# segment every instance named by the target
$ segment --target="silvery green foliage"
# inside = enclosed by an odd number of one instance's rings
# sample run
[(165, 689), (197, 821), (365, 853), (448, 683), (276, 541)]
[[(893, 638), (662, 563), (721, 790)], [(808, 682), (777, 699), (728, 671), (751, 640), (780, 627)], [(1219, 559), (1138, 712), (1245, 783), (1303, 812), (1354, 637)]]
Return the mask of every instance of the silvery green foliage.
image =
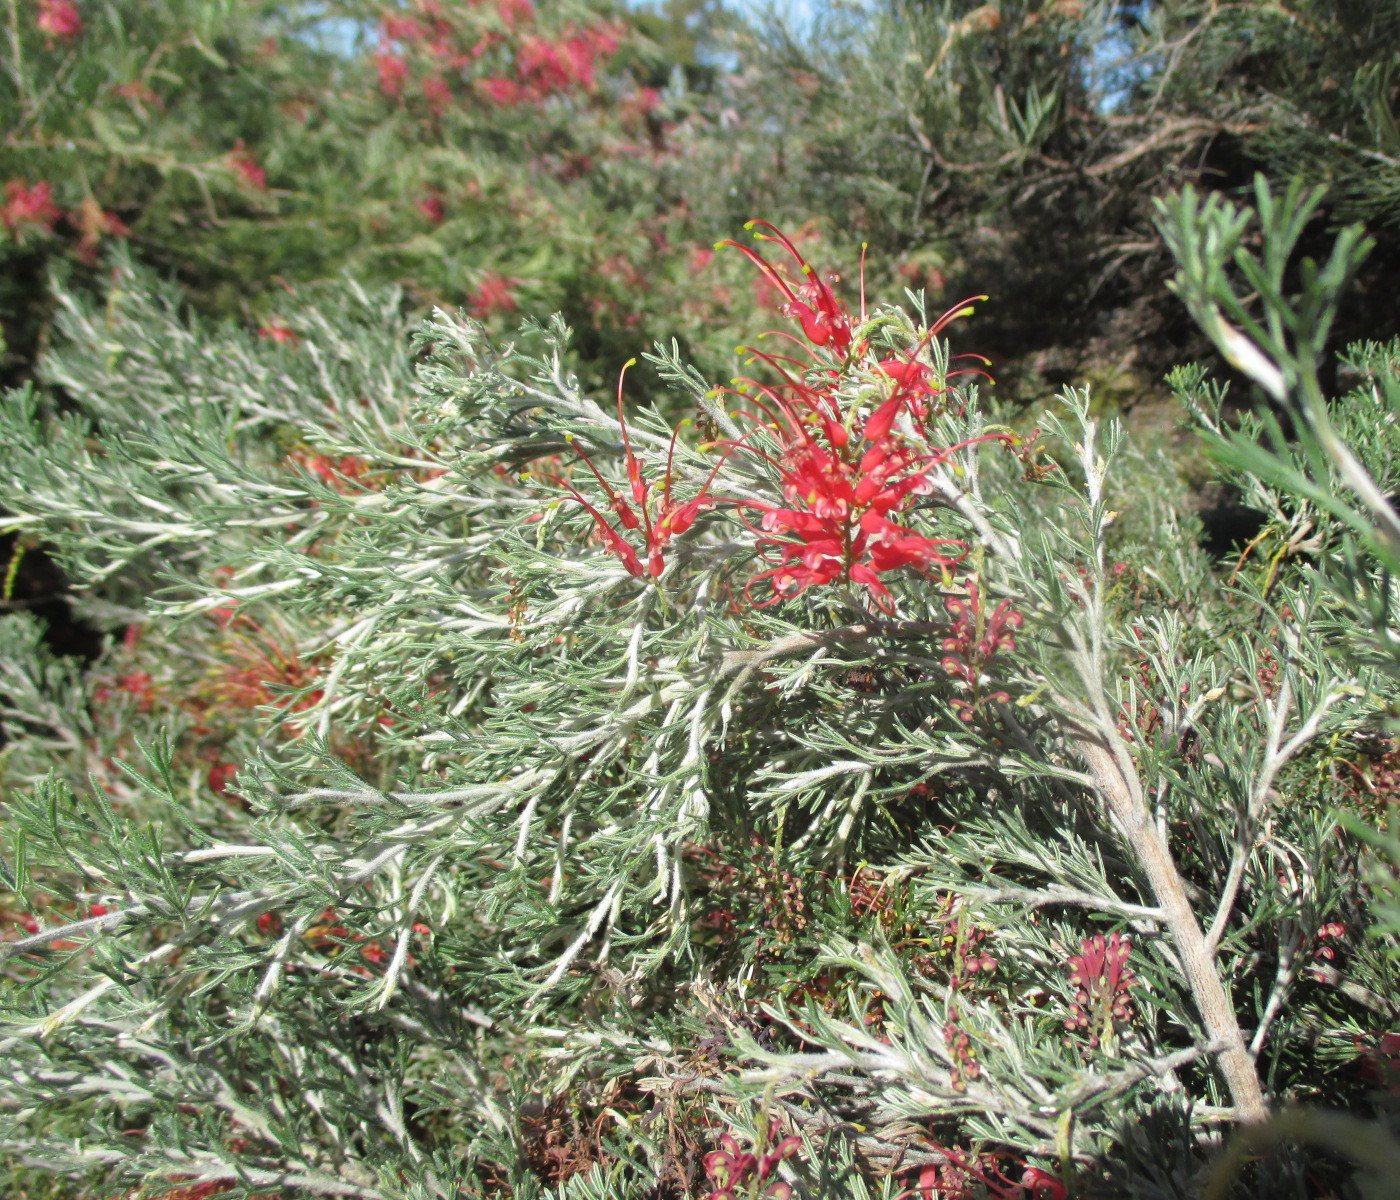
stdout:
[[(659, 578), (636, 578), (596, 540), (594, 520), (550, 479), (587, 454), (620, 486), (623, 433), (611, 398), (587, 395), (563, 366), (567, 331), (556, 321), (493, 345), (473, 321), (440, 312), (408, 336), (395, 297), (342, 288), (287, 314), (296, 347), (185, 321), (175, 295), (126, 267), (103, 309), (63, 296), (63, 341), (45, 367), (50, 392), (7, 396), (0, 434), (15, 450), (0, 498), (9, 525), (53, 548), (98, 621), (138, 627), (86, 673), (45, 658), (31, 625), (7, 625), (6, 735), (13, 740), (6, 883), (43, 927), (6, 947), (4, 1146), (15, 1162), (129, 1183), (180, 1177), (340, 1197), (621, 1196), (704, 1186), (698, 1163), (726, 1127), (752, 1146), (772, 1120), (804, 1140), (782, 1177), (814, 1196), (894, 1196), (948, 1147), (983, 1142), (1054, 1173), (1137, 1178), (1150, 1195), (1188, 1195), (1223, 1123), (1312, 1084), (1318, 1061), (1392, 1021), (1395, 963), (1357, 943), (1321, 984), (1310, 978), (1320, 925), (1361, 914), (1354, 851), (1337, 836), (1335, 760), (1367, 733), (1395, 681), (1346, 651), (1337, 601), (1302, 563), (1224, 577), (1209, 560), (1173, 469), (1069, 391), (1041, 425), (1051, 458), (1025, 460), (995, 441), (951, 453), (911, 522), (971, 547), (960, 573), (894, 578), (897, 618), (833, 587), (765, 608), (743, 599), (757, 562), (753, 529), (718, 501), (671, 547)], [(692, 496), (741, 428), (671, 346), (651, 361), (697, 419), (678, 436), (656, 407), (633, 409), (629, 438), (648, 475)], [(1066, 1030), (1077, 1000), (1069, 962), (1096, 933), (1130, 938), (1130, 1016), (1095, 1012), (1093, 1037)], [(965, 689), (946, 663), (975, 581), (984, 626), (1004, 600), (1025, 622)], [(936, 417), (940, 445), (972, 440), (1004, 417), (972, 390)], [(728, 499), (774, 495), (772, 463), (732, 454), (714, 492)], [(923, 318), (882, 309), (867, 334), (894, 347), (914, 342)], [(206, 752), (240, 768), (231, 795), (210, 785)], [(721, 908), (738, 913), (738, 934), (716, 940), (706, 922)], [(1284, 514), (1291, 501), (1261, 479), (1260, 506)], [(1134, 1138), (1135, 1123), (1177, 1136)]]

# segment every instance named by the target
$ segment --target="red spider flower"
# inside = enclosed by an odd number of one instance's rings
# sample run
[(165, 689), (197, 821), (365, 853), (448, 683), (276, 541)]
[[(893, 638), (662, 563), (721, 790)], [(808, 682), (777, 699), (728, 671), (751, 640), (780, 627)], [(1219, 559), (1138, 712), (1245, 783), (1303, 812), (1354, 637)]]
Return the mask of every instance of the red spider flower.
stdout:
[(782, 270), (751, 249), (731, 240), (722, 241), (718, 246), (732, 246), (749, 258), (785, 299), (780, 311), (801, 323), (804, 335), (813, 345), (847, 352), (852, 345), (853, 335), (850, 314), (836, 297), (828, 280), (824, 280), (808, 262), (788, 237), (765, 221), (752, 221), (745, 224), (747, 230), (760, 229), (770, 231), (755, 235), (762, 240), (775, 241), (789, 253), (798, 265), (802, 278), (794, 281)]
[[(740, 1197), (754, 1195), (754, 1186), (770, 1179), (782, 1161), (801, 1149), (801, 1139), (795, 1136), (778, 1138), (779, 1127), (776, 1122), (770, 1127), (768, 1140), (773, 1147), (761, 1155), (742, 1151), (736, 1139), (727, 1132), (719, 1138), (719, 1149), (707, 1153), (702, 1161), (709, 1182), (714, 1185), (704, 1200), (736, 1200)], [(773, 1180), (758, 1194), (767, 1200), (791, 1200), (794, 1194), (790, 1185), (780, 1180)]]
[(1132, 1016), (1131, 990), (1137, 979), (1128, 964), (1131, 950), (1130, 940), (1115, 932), (1106, 939), (1101, 933), (1083, 940), (1080, 954), (1069, 958), (1070, 980), (1076, 990), (1070, 1016), (1065, 1023), (1067, 1029), (1083, 1029), (1090, 1034), (1089, 1046), (1096, 1048), (1104, 1037), (1111, 1037), (1117, 1025), (1127, 1022)]
[(39, 0), (39, 11), (36, 23), (38, 29), (49, 39), (67, 42), (73, 40), (81, 33), (83, 25), (82, 19), (74, 0)]
[[(763, 605), (796, 596), (811, 586), (846, 580), (864, 587), (880, 610), (894, 612), (893, 597), (878, 576), (904, 566), (923, 571), (952, 568), (965, 556), (966, 546), (956, 539), (929, 537), (892, 520), (918, 496), (933, 490), (928, 475), (958, 450), (974, 442), (1004, 436), (997, 433), (942, 449), (925, 448), (892, 433), (893, 409), (887, 400), (854, 432), (856, 413), (843, 407), (831, 380), (814, 384), (790, 375), (776, 357), (754, 352), (777, 372), (782, 382), (777, 387), (743, 379), (763, 396), (766, 403), (749, 398), (771, 419), (766, 427), (781, 442), (777, 456), (744, 446), (778, 468), (786, 506), (744, 501), (742, 506), (761, 512), (760, 550), (778, 554), (778, 562), (749, 581), (746, 592), (752, 602), (754, 586), (767, 582), (773, 594)], [(906, 394), (898, 384), (893, 400)]]
[[(901, 423), (901, 415), (920, 423), (947, 384), (919, 356), (948, 323), (969, 310), (965, 301), (938, 317), (909, 352), (870, 363), (859, 330), (865, 326), (864, 294), (858, 323), (789, 238), (765, 222), (750, 222), (747, 228), (761, 227), (760, 239), (778, 243), (798, 264), (802, 278), (796, 281), (757, 252), (729, 241), (754, 263), (778, 297), (781, 312), (798, 320), (806, 341), (791, 338), (812, 362), (750, 351), (778, 377), (773, 385), (741, 378), (738, 392), (762, 414), (745, 416), (778, 445), (770, 451), (743, 441), (743, 447), (778, 468), (785, 504), (775, 506), (745, 500), (741, 506), (762, 513), (759, 548), (773, 565), (749, 582), (747, 593), (752, 602), (754, 586), (767, 583), (773, 594), (765, 605), (798, 595), (808, 587), (844, 580), (864, 587), (878, 609), (893, 612), (893, 598), (879, 576), (898, 567), (947, 571), (963, 558), (967, 547), (956, 539), (929, 537), (894, 520), (920, 496), (934, 491), (929, 475), (958, 450), (981, 440), (1006, 440), (1007, 434), (991, 434), (949, 447), (930, 446), (921, 425)], [(868, 408), (872, 386), (879, 391), (872, 410)], [(874, 378), (862, 384), (861, 371)]]
[[(617, 411), (623, 442), (630, 500), (619, 494), (580, 448), (580, 456), (603, 490), (608, 507), (616, 517), (617, 526), (562, 476), (550, 477), (567, 491), (569, 497), (588, 511), (606, 547), (634, 577), (659, 577), (664, 569), (664, 551), (672, 539), (687, 532), (703, 510), (715, 503), (708, 490), (729, 455), (725, 452), (696, 496), (682, 503), (672, 496), (673, 460), (677, 430), (673, 432), (668, 450), (665, 476), (658, 496), (643, 474), (642, 466), (635, 453), (626, 424), (622, 396), (625, 371), (636, 363), (634, 358), (625, 365), (620, 376), (617, 393)], [(625, 535), (640, 528), (644, 541), (640, 554)]]

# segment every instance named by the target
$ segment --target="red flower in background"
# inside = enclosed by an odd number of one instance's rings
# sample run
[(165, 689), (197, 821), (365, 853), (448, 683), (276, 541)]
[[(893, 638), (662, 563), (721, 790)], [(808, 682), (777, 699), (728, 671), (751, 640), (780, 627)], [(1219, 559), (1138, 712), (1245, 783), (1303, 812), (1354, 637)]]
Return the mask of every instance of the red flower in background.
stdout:
[(414, 18), (386, 13), (380, 20), (381, 35), (385, 41), (406, 41), (411, 42), (421, 40), (428, 36), (428, 29)]
[(431, 193), (418, 200), (416, 207), (423, 216), (434, 224), (440, 224), (445, 218), (445, 211), (443, 197), (435, 193)]
[(224, 796), (237, 772), (237, 768), (235, 764), (224, 762), (215, 762), (209, 768), (206, 775), (206, 781), (211, 790), (220, 796)]
[(468, 310), (479, 319), (484, 319), (496, 313), (506, 313), (516, 311), (517, 305), (513, 288), (521, 281), (495, 272), (487, 272), (467, 302)]
[(257, 190), (267, 190), (267, 172), (250, 153), (242, 139), (239, 139), (226, 159), (228, 166), (238, 174), (247, 185)]
[(36, 27), (50, 39), (67, 42), (75, 39), (82, 32), (83, 22), (74, 0), (39, 0), (39, 11), (36, 22)]
[(481, 89), (491, 102), (502, 107), (513, 107), (527, 100), (527, 90), (516, 80), (501, 76), (481, 78), (478, 82)]
[(450, 86), (442, 75), (434, 73), (425, 77), (419, 85), (431, 111), (435, 116), (442, 116), (450, 106), (453, 98)]
[(295, 348), (299, 347), (301, 339), (294, 331), (281, 322), (279, 318), (272, 318), (269, 322), (258, 329), (258, 337)]
[(76, 250), (77, 257), (84, 262), (90, 264), (96, 261), (98, 247), (102, 238), (107, 236), (120, 238), (129, 236), (130, 230), (121, 219), (114, 214), (103, 210), (94, 197), (86, 196), (77, 210), (70, 214), (69, 220), (80, 232), (80, 237)]
[(528, 23), (534, 19), (534, 9), (532, 0), (497, 0), (496, 9), (502, 21), (508, 29), (514, 29), (520, 24)]
[(403, 85), (409, 75), (409, 68), (405, 58), (389, 51), (382, 51), (372, 56), (378, 75), (378, 82), (381, 93), (386, 96), (396, 98), (401, 95)]
[(46, 181), (41, 181), (31, 186), (21, 180), (11, 180), (4, 185), (5, 203), (0, 210), (0, 220), (9, 231), (33, 225), (50, 233), (57, 221), (63, 214), (52, 198), (52, 185)]

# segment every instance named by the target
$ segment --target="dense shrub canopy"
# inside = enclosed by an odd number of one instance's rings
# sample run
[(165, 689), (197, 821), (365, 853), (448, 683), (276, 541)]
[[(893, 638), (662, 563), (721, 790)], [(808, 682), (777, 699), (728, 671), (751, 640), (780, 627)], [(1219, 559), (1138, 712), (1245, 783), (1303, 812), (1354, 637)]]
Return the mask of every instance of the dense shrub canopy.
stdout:
[[(1396, 239), (1396, 22), (1390, 5), (892, 1), (829, 7), (796, 30), (681, 0), (645, 11), (579, 2), (15, 0), (0, 80), (4, 361), (0, 530), (8, 535), (0, 639), (0, 1180), (18, 1197), (361, 1197), (365, 1200), (956, 1197), (1384, 1195), (1400, 1164), (1397, 1138), (1400, 635), (1400, 340), (1378, 294)], [(1254, 524), (1222, 554), (1199, 516), (1203, 487), (1233, 494)], [(87, 654), (34, 603), (58, 576)], [(1183, 426), (1172, 440), (1114, 411), (1152, 401)]]

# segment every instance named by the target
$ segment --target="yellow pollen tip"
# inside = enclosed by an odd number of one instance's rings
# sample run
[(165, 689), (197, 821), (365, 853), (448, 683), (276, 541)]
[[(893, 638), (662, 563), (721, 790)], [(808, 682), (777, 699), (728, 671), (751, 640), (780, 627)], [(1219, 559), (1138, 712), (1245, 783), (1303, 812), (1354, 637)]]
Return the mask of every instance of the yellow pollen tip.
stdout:
[(631, 357), (624, 365), (624, 369), (629, 369), (637, 364), (638, 360), (636, 357)]
[(716, 251), (723, 248), (728, 243), (722, 240), (714, 243), (714, 248)]

